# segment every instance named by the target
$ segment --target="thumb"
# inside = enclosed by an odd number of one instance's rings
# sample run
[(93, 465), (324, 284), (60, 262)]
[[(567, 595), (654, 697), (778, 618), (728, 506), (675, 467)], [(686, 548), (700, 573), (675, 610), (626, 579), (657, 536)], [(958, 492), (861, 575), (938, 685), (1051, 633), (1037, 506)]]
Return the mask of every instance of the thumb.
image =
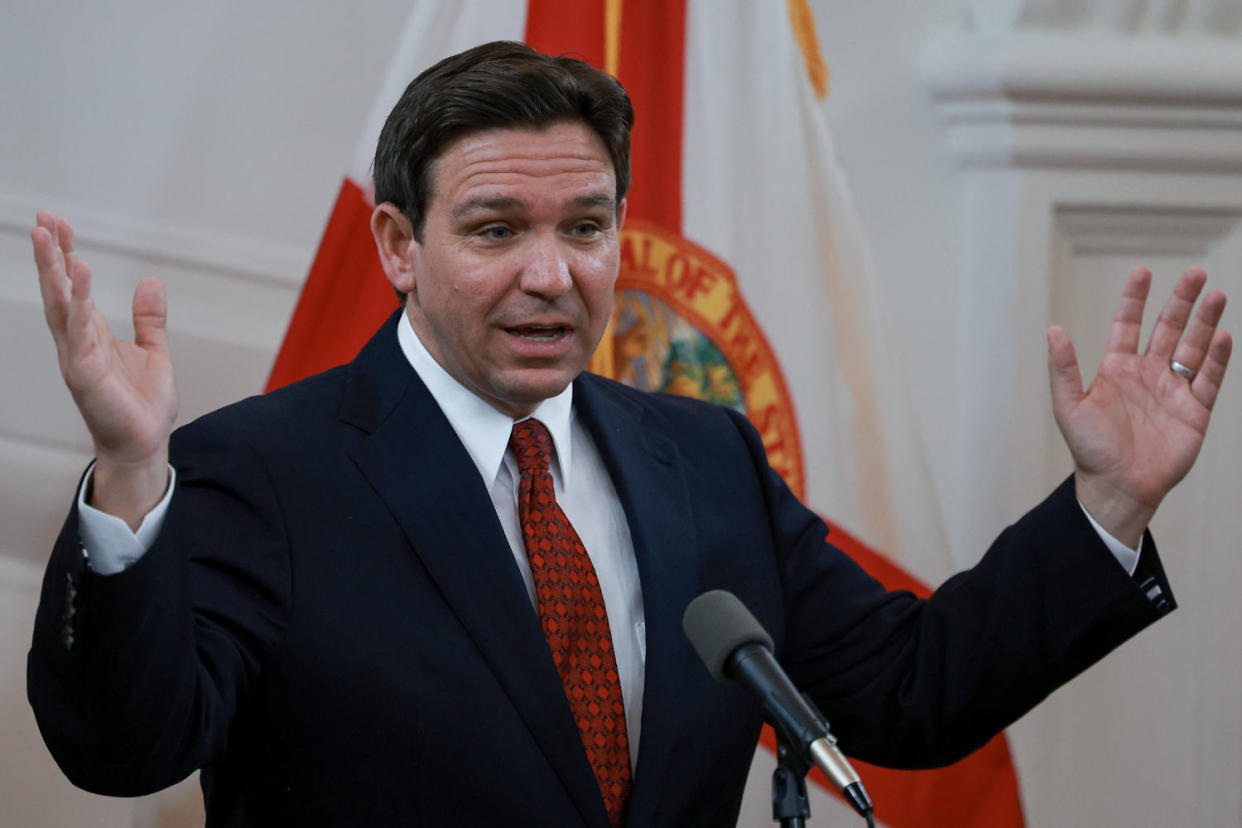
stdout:
[(1054, 325), (1048, 329), (1047, 336), (1049, 351), (1049, 372), (1053, 411), (1058, 421), (1074, 407), (1083, 395), (1082, 380), (1074, 346), (1064, 329)]
[(141, 281), (135, 289), (133, 302), (132, 315), (136, 344), (149, 351), (168, 353), (167, 320), (167, 306), (164, 286), (158, 279), (148, 278)]

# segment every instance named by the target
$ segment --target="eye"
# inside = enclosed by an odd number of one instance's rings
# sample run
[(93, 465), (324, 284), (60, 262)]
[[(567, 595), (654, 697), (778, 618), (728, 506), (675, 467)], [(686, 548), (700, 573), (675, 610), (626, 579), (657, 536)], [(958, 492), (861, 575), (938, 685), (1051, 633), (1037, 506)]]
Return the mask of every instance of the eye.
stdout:
[(477, 235), (487, 241), (503, 241), (513, 237), (513, 232), (509, 227), (502, 225), (490, 225), (478, 231)]
[(595, 221), (582, 221), (573, 225), (570, 232), (575, 237), (585, 239), (593, 238), (603, 231)]

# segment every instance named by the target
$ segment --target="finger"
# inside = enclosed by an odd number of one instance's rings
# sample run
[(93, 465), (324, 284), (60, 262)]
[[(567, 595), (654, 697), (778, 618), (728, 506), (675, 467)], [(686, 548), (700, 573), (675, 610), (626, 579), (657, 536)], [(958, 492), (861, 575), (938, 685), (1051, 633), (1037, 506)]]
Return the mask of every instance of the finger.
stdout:
[(1174, 351), (1191, 316), (1194, 304), (1206, 281), (1206, 273), (1200, 268), (1190, 268), (1183, 273), (1169, 299), (1165, 304), (1153, 328), (1148, 344), (1146, 354), (1155, 356), (1164, 361), (1172, 359)]
[(1198, 371), (1203, 364), (1213, 337), (1226, 305), (1226, 296), (1222, 291), (1213, 290), (1205, 294), (1175, 351), (1173, 359), (1194, 371)]
[(46, 319), (55, 337), (60, 335), (69, 299), (69, 282), (63, 267), (63, 260), (52, 232), (43, 226), (37, 226), (32, 230), (30, 235)]
[[(31, 237), (34, 248), (36, 263), (42, 275), (44, 271), (59, 272), (63, 280), (65, 271), (64, 264), (64, 257), (58, 239), (59, 230), (56, 216), (47, 211), (41, 211), (37, 214), (36, 227), (31, 230)], [(64, 286), (67, 292), (67, 282)]]
[(89, 267), (83, 260), (75, 260), (72, 267), (67, 269), (67, 273), (70, 291), (69, 298), (72, 306), (81, 306), (91, 300), (91, 272)]
[[(49, 211), (43, 210), (37, 213), (36, 220), (36, 226), (47, 231), (50, 236), (55, 240), (58, 230), (57, 225), (58, 221), (56, 216)], [(59, 244), (55, 243), (57, 256), (61, 255), (59, 249)]]
[(1191, 389), (1194, 395), (1210, 412), (1213, 408), (1225, 375), (1232, 349), (1232, 338), (1228, 331), (1219, 330), (1214, 335), (1207, 351), (1207, 356), (1195, 379), (1191, 384)]
[(1111, 325), (1106, 350), (1108, 352), (1135, 354), (1139, 344), (1144, 307), (1150, 290), (1152, 275), (1149, 269), (1137, 266), (1131, 273)]
[(32, 233), (32, 239), (38, 234), (36, 245), (36, 262), (40, 269), (41, 289), (44, 289), (45, 313), (61, 353), (71, 361), (82, 356), (93, 341), (95, 306), (91, 294), (91, 272), (89, 266), (75, 255), (74, 230), (68, 220), (46, 211), (40, 211), (37, 217), (38, 226)]
[(56, 224), (57, 236), (60, 247), (66, 256), (72, 255), (74, 251), (74, 232), (71, 225), (67, 219), (63, 217), (55, 217)]
[(81, 260), (74, 260), (72, 269), (69, 273), (70, 294), (64, 326), (65, 355), (71, 362), (81, 359), (87, 355), (94, 344), (95, 305), (91, 295), (91, 286), (92, 276), (89, 266)]
[(154, 278), (148, 278), (141, 281), (135, 290), (133, 302), (133, 324), (136, 344), (146, 349), (167, 353), (168, 349), (167, 328), (167, 307), (165, 290), (161, 282)]
[(66, 272), (72, 274), (74, 269), (74, 264), (77, 259), (74, 245), (75, 235), (72, 227), (68, 220), (62, 217), (56, 217), (56, 236), (60, 250), (64, 258), (64, 264)]
[(44, 306), (45, 318), (58, 345), (62, 344), (71, 295), (69, 273), (60, 240), (61, 220), (49, 211), (40, 211), (36, 218), (36, 227), (31, 230), (32, 247), (39, 277), (40, 291)]
[(1049, 377), (1054, 415), (1060, 423), (1081, 398), (1083, 393), (1082, 379), (1074, 347), (1067, 333), (1058, 326), (1051, 326), (1047, 332), (1049, 351)]

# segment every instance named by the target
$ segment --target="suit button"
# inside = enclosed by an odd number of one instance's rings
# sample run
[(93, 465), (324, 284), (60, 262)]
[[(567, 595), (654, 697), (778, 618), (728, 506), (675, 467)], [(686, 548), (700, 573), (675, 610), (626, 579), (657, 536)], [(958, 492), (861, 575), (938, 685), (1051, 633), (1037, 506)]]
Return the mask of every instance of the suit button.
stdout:
[(74, 618), (77, 612), (76, 601), (78, 593), (72, 573), (67, 573), (66, 578), (66, 586), (64, 607), (62, 615), (62, 642), (67, 651), (73, 649), (76, 639), (74, 629)]

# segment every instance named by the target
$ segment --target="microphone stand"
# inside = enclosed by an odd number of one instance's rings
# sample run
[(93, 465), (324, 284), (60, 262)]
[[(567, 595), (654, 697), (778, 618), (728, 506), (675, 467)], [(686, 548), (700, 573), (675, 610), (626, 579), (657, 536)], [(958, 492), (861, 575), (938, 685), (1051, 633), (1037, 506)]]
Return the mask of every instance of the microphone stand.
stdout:
[(805, 828), (810, 811), (805, 778), (811, 767), (797, 752), (788, 748), (785, 740), (777, 729), (778, 739), (778, 765), (773, 773), (772, 788), (773, 818), (779, 821), (781, 828)]

